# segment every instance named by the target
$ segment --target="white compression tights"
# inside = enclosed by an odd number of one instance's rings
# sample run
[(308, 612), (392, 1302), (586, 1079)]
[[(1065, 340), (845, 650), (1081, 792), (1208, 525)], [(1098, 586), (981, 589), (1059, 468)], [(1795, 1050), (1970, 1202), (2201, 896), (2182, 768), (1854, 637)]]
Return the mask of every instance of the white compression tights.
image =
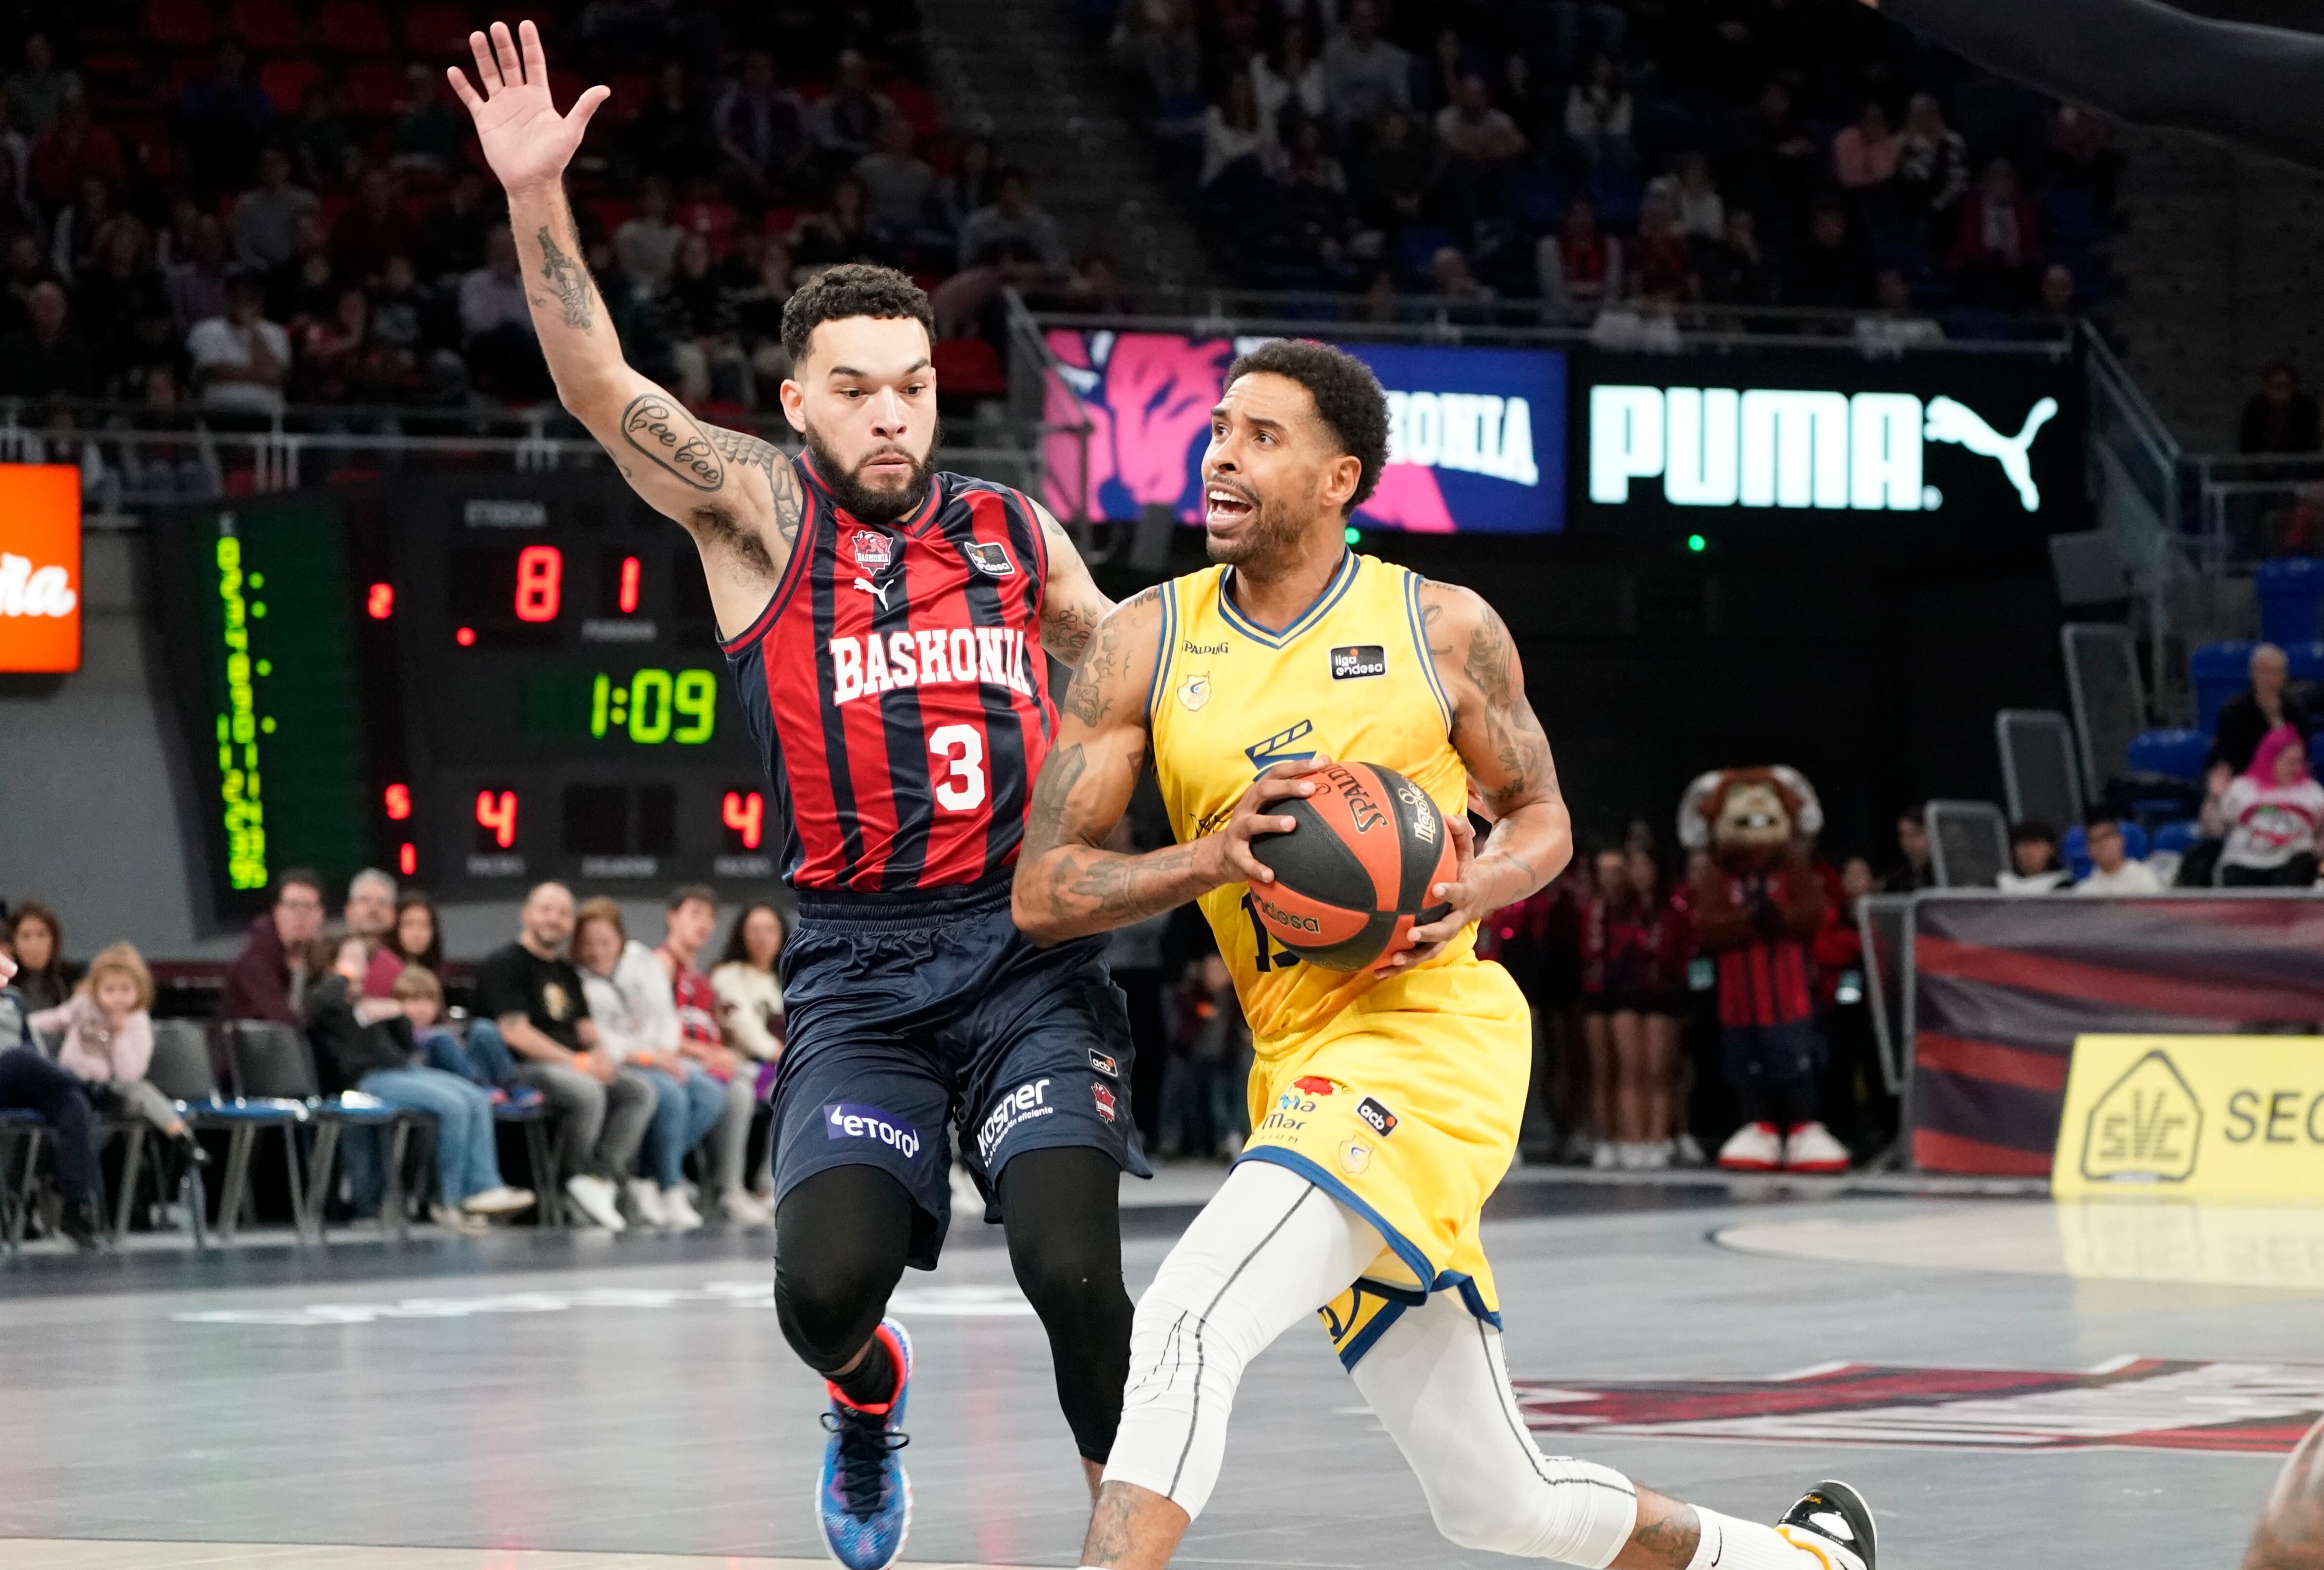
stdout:
[[(1192, 1516), (1200, 1514), (1222, 1469), (1229, 1410), (1244, 1368), (1268, 1344), (1346, 1289), (1380, 1254), (1384, 1241), (1370, 1225), (1304, 1178), (1269, 1162), (1242, 1161), (1183, 1236), (1137, 1306), (1125, 1411), (1104, 1476), (1167, 1495)], [(1499, 1331), (1471, 1315), (1453, 1292), (1406, 1312), (1358, 1363), (1354, 1381), (1420, 1479), (1439, 1530), (1462, 1547), (1604, 1568), (1629, 1538), (1637, 1514), (1635, 1489), (1621, 1474), (1581, 1460), (1543, 1457), (1522, 1423), (1508, 1383)]]

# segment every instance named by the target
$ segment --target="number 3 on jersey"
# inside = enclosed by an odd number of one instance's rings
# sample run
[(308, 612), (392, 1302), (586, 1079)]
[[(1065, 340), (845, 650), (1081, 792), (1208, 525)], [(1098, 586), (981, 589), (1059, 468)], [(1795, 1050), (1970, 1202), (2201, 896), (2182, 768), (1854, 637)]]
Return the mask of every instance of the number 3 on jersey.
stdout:
[(929, 752), (949, 762), (948, 775), (935, 784), (934, 795), (938, 804), (950, 812), (971, 811), (983, 804), (987, 794), (982, 737), (975, 727), (966, 724), (951, 724), (938, 728), (928, 735)]

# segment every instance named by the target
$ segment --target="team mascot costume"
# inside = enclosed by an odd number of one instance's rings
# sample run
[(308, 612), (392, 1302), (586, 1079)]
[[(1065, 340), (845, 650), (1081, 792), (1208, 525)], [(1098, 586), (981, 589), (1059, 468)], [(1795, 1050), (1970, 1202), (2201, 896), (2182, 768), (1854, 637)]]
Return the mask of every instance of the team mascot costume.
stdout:
[(1682, 801), (1677, 831), (1683, 846), (1709, 852), (1694, 884), (1694, 923), (1702, 950), (1716, 960), (1723, 1067), (1745, 1121), (1721, 1149), (1718, 1163), (1729, 1170), (1832, 1174), (1847, 1171), (1848, 1152), (1817, 1118), (1817, 1074), (1825, 1051), (1815, 1016), (1811, 948), (1825, 914), (1828, 896), (1805, 847), (1821, 827), (1822, 814), (1813, 790), (1797, 770), (1776, 767), (1726, 769), (1705, 774), (1692, 783)]

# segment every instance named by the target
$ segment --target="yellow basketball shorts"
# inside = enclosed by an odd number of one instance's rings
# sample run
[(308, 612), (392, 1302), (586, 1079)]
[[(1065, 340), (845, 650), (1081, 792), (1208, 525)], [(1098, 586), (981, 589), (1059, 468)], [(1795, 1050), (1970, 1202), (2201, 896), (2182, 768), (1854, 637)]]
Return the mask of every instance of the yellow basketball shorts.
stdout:
[(1528, 1088), (1532, 1056), (1531, 1024), (1525, 998), (1499, 966), (1470, 959), (1388, 978), (1350, 1005), (1318, 1033), (1267, 1045), (1254, 1064), (1250, 1087), (1252, 1134), (1240, 1160), (1271, 1161), (1305, 1177), (1372, 1224), (1386, 1245), (1361, 1280), (1322, 1311), (1343, 1362), (1351, 1369), (1402, 1310), (1438, 1290), (1458, 1290), (1471, 1312), (1499, 1327), (1498, 1300), (1479, 1235), (1481, 1207), (1514, 1160)]

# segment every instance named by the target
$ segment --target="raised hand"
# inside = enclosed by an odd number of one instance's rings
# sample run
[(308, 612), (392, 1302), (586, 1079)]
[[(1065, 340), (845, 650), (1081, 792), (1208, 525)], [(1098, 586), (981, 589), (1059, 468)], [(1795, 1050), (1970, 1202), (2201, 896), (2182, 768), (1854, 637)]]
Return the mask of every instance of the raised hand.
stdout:
[(610, 87), (595, 85), (582, 93), (567, 114), (560, 115), (553, 106), (543, 48), (535, 23), (525, 20), (513, 38), (505, 23), (493, 23), (489, 41), (484, 32), (471, 32), (470, 41), (481, 88), (474, 87), (459, 67), (447, 68), (451, 88), (473, 116), (485, 158), (495, 175), (512, 194), (559, 180), (596, 109), (610, 96)]

